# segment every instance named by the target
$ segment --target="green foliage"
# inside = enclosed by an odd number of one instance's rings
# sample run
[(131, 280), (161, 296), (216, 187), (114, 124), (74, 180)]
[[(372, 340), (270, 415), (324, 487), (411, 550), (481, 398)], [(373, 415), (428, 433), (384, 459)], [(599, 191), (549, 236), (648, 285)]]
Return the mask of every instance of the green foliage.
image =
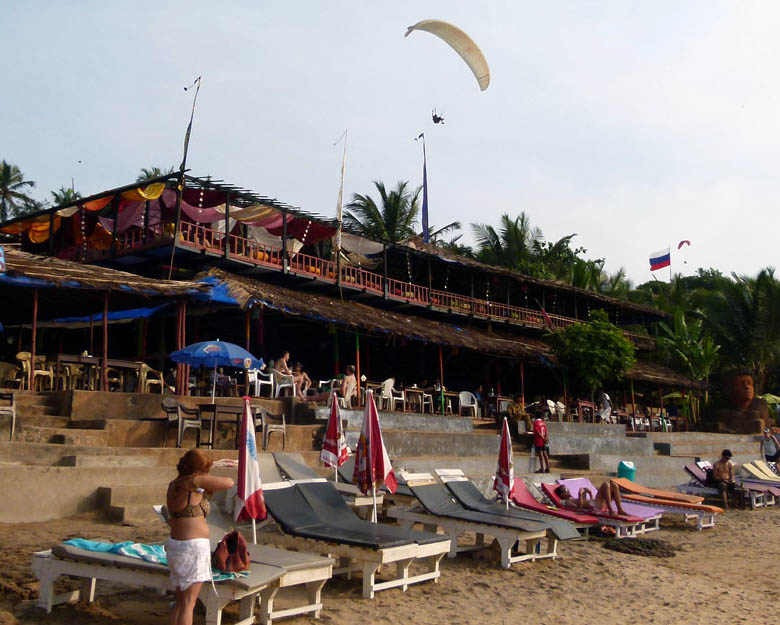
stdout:
[(12, 217), (18, 216), (34, 210), (40, 205), (26, 194), (25, 190), (34, 188), (36, 184), (34, 181), (26, 180), (18, 167), (4, 160), (0, 164), (0, 223)]
[(718, 361), (720, 348), (710, 335), (704, 333), (702, 320), (697, 318), (687, 322), (684, 311), (677, 311), (673, 316), (671, 326), (665, 322), (659, 323), (659, 335), (657, 339), (658, 346), (668, 357), (677, 368), (696, 380), (707, 382)]
[(61, 187), (58, 190), (50, 192), (54, 206), (58, 206), (70, 203), (82, 198), (81, 194), (71, 188)]
[(592, 393), (612, 382), (618, 382), (626, 371), (635, 364), (635, 350), (632, 344), (617, 327), (609, 322), (606, 312), (599, 310), (593, 310), (587, 323), (572, 325), (561, 331), (550, 334), (549, 339), (553, 350), (562, 365), (569, 374), (570, 383), (577, 389)]
[(400, 242), (415, 235), (414, 225), (420, 210), (420, 200), (421, 186), (413, 191), (408, 189), (408, 182), (399, 181), (394, 189), (388, 193), (383, 182), (374, 181), (374, 185), (379, 193), (381, 201), (379, 205), (368, 195), (354, 194), (352, 200), (345, 208), (344, 224), (364, 235), (393, 242)]
[(158, 167), (155, 166), (150, 168), (141, 168), (140, 172), (136, 179), (136, 182), (141, 182), (150, 179), (159, 177), (165, 175), (175, 173), (175, 170), (173, 166), (170, 167), (165, 171)]

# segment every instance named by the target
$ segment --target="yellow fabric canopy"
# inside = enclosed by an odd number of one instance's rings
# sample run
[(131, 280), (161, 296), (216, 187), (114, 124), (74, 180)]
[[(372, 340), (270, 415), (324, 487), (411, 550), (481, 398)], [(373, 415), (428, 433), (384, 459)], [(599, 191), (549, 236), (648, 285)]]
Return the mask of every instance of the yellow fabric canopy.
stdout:
[(160, 197), (165, 189), (165, 183), (161, 182), (148, 185), (144, 188), (138, 187), (138, 188), (123, 192), (121, 195), (123, 199), (134, 201), (154, 200)]

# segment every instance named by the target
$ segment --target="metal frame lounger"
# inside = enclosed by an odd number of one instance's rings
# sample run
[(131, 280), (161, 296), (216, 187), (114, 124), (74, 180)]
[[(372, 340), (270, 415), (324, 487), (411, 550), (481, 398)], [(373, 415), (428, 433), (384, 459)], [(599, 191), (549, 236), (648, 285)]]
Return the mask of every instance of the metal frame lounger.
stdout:
[[(705, 497), (719, 497), (718, 489), (707, 484), (705, 470), (696, 463), (685, 465), (684, 469), (692, 479), (687, 483), (676, 487), (681, 492), (689, 494), (701, 495)], [(752, 509), (775, 505), (774, 488), (754, 482), (752, 483), (745, 482), (738, 484), (739, 492)]]
[(600, 524), (599, 519), (592, 515), (550, 505), (537, 501), (521, 477), (515, 477), (511, 494), (511, 502), (515, 505), (519, 507), (566, 520), (572, 523), (575, 528), (583, 530), (586, 537), (590, 528)]
[(436, 474), (444, 485), (460, 504), (467, 509), (497, 516), (518, 519), (539, 521), (547, 524), (558, 540), (567, 540), (580, 538), (580, 534), (570, 522), (554, 518), (523, 508), (518, 508), (512, 505), (508, 507), (496, 501), (489, 500), (475, 484), (465, 476), (460, 469), (437, 469)]
[[(62, 544), (45, 551), (37, 552), (33, 555), (32, 568), (35, 575), (41, 581), (37, 605), (50, 613), (53, 605), (79, 600), (94, 601), (97, 580), (102, 580), (152, 588), (162, 593), (166, 590), (174, 590), (170, 585), (170, 569), (166, 566), (118, 554), (93, 552)], [(262, 603), (273, 597), (279, 588), (281, 578), (285, 572), (281, 567), (254, 563), (248, 576), (215, 583), (216, 593), (210, 584), (203, 584), (199, 597), (206, 609), (206, 624), (211, 625), (221, 625), (223, 608), (232, 601), (240, 601), (240, 616), (237, 625), (249, 625), (255, 622), (254, 611), (257, 598)], [(81, 590), (60, 594), (54, 594), (54, 582), (62, 575), (84, 578)]]
[[(391, 493), (383, 486), (381, 490), (384, 506), (395, 505), (409, 506), (415, 502), (415, 498), (413, 494), (401, 477), (399, 472), (396, 472), (397, 487), (395, 493)], [(355, 457), (351, 455), (344, 464), (338, 469), (338, 473), (343, 482), (350, 484), (352, 483)]]
[[(493, 536), (501, 549), (501, 568), (508, 568), (515, 562), (557, 557), (557, 540), (545, 522), (500, 517), (462, 508), (443, 486), (435, 481), (432, 475), (424, 473), (416, 474), (401, 471), (401, 475), (420, 503), (412, 507), (394, 507), (387, 511), (388, 516), (397, 519), (402, 527), (410, 527), (415, 523), (421, 523), (425, 529), (432, 530), (439, 526), (451, 538), (449, 557), (455, 557), (458, 553), (484, 546), (484, 536)], [(466, 532), (473, 532), (477, 535), (476, 545), (458, 545), (458, 537)], [(515, 546), (525, 545), (524, 551), (516, 551)], [(546, 542), (546, 550), (542, 550), (542, 542)]]

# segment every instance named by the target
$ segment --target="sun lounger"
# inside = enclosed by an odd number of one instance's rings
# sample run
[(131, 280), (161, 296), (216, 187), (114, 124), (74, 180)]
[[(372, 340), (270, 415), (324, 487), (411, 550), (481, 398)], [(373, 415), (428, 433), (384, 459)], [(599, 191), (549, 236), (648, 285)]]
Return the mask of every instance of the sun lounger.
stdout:
[[(174, 590), (170, 585), (170, 571), (167, 566), (117, 554), (95, 552), (61, 544), (47, 551), (34, 553), (32, 564), (33, 572), (40, 581), (40, 587), (37, 605), (50, 613), (53, 605), (81, 599), (90, 602), (94, 601), (97, 580), (154, 588), (159, 591)], [(240, 601), (240, 616), (237, 625), (249, 625), (255, 621), (254, 612), (257, 599), (261, 599), (261, 605), (278, 591), (280, 578), (285, 574), (284, 568), (260, 563), (252, 565), (248, 576), (215, 583), (216, 593), (210, 584), (203, 584), (199, 598), (206, 607), (206, 624), (220, 625), (224, 607), (232, 601)], [(54, 582), (63, 575), (85, 579), (80, 590), (61, 594), (54, 594)], [(264, 622), (271, 623), (270, 619)]]
[[(269, 483), (268, 479), (279, 478), (278, 470), (259, 455), (266, 507), (278, 526), (257, 532), (259, 542), (276, 546), (337, 556), (341, 558), (342, 567), (333, 573), (348, 573), (361, 570), (363, 577), (363, 598), (373, 598), (375, 592), (400, 586), (405, 591), (410, 584), (431, 580), (436, 581), (440, 575), (439, 562), (450, 547), (450, 541), (442, 536), (436, 542), (432, 538), (419, 545), (409, 532), (399, 533), (398, 528), (361, 521), (350, 511), (356, 523), (344, 524), (339, 517), (330, 518), (328, 509), (318, 510), (313, 509), (304, 495), (306, 489), (288, 482)], [(376, 582), (377, 569), (384, 564), (396, 564), (396, 577), (388, 581)], [(428, 571), (410, 576), (409, 566), (416, 560), (427, 565)]]
[(574, 524), (576, 528), (586, 530), (586, 535), (589, 528), (599, 523), (599, 519), (592, 515), (587, 514), (564, 508), (548, 505), (537, 501), (526, 485), (521, 477), (514, 478), (513, 487), (511, 495), (511, 501), (519, 507), (566, 520)]
[[(632, 537), (644, 533), (644, 527), (645, 521), (643, 518), (630, 515), (620, 515), (612, 513), (606, 513), (602, 511), (591, 511), (591, 514), (596, 517), (599, 523), (613, 528), (616, 533), (616, 538), (623, 538)], [(554, 484), (542, 483), (540, 487), (545, 496), (556, 506), (565, 510), (568, 509), (561, 505), (561, 502), (555, 491), (558, 485)]]
[(780, 477), (770, 466), (766, 461), (762, 460), (756, 460), (752, 462), (752, 465), (759, 469), (766, 477), (767, 481), (772, 481), (780, 483)]
[[(404, 481), (399, 472), (395, 472), (397, 484), (397, 488), (395, 493), (391, 493), (385, 488), (380, 489), (383, 496), (383, 502), (395, 505), (411, 505), (415, 500), (414, 495)], [(351, 484), (353, 476), (355, 458), (351, 455), (347, 460), (338, 470), (339, 478), (345, 482)]]
[[(644, 533), (660, 529), (660, 520), (663, 514), (658, 509), (645, 506), (624, 501), (622, 506), (626, 514), (643, 519), (644, 522), (639, 532)], [(561, 479), (557, 480), (557, 484), (567, 486), (573, 498), (577, 498), (579, 493), (582, 488), (589, 488), (594, 495), (599, 490), (586, 478), (573, 478), (571, 479)]]
[[(738, 494), (743, 497), (745, 502), (749, 504), (751, 509), (774, 505), (775, 501), (774, 488), (770, 486), (766, 486), (757, 482), (744, 482), (738, 483)], [(684, 493), (713, 497), (719, 497), (718, 489), (708, 484), (705, 469), (697, 463), (684, 465), (684, 470), (688, 473), (691, 479), (688, 483), (679, 486), (678, 490)]]
[[(646, 489), (624, 478), (618, 478), (613, 480), (621, 490), (623, 502), (635, 503), (660, 510), (665, 514), (680, 515), (684, 516), (685, 521), (696, 520), (698, 530), (715, 526), (715, 516), (723, 512), (723, 508), (697, 503), (691, 503), (660, 497), (665, 491)], [(650, 490), (660, 496), (649, 496), (636, 493), (643, 490)], [(670, 495), (677, 495), (675, 492)]]
[(655, 489), (643, 486), (626, 478), (612, 478), (611, 481), (617, 484), (622, 492), (649, 497), (656, 497), (667, 500), (681, 501), (686, 503), (695, 504), (701, 504), (703, 501), (703, 497), (694, 495), (688, 495), (672, 491)]
[[(414, 494), (419, 503), (411, 507), (393, 507), (387, 511), (388, 516), (398, 519), (402, 527), (410, 528), (414, 523), (421, 523), (425, 529), (439, 527), (451, 538), (449, 557), (454, 557), (460, 552), (484, 546), (484, 536), (493, 536), (501, 549), (501, 567), (508, 568), (515, 562), (545, 558), (555, 558), (557, 554), (557, 541), (548, 524), (540, 521), (514, 519), (465, 509), (429, 474), (416, 474), (401, 472), (401, 476)], [(474, 532), (478, 538), (475, 546), (458, 545), (458, 537), (467, 532)], [(546, 550), (542, 551), (542, 542), (546, 540)], [(525, 546), (524, 551), (516, 551), (516, 547)]]
[(435, 470), (438, 477), (450, 492), (464, 508), (493, 515), (518, 519), (539, 521), (547, 524), (556, 537), (560, 540), (579, 538), (579, 534), (571, 523), (550, 518), (537, 512), (511, 506), (507, 508), (504, 504), (489, 500), (475, 484), (465, 476), (461, 470), (457, 469)]
[[(274, 452), (273, 457), (278, 467), (288, 479), (294, 481), (320, 478), (319, 474), (306, 464), (301, 453), (283, 452)], [(356, 485), (345, 482), (333, 482), (336, 489), (347, 501), (349, 505), (359, 508), (373, 506), (373, 498), (362, 494)], [(378, 492), (376, 499), (377, 505), (381, 506), (383, 502), (383, 493)]]

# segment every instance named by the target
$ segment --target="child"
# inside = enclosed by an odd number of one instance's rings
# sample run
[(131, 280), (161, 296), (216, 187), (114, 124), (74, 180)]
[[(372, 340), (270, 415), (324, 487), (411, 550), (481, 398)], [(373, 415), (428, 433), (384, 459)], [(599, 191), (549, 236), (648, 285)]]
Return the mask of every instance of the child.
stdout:
[(533, 425), (533, 442), (535, 450), (539, 456), (540, 462), (540, 469), (535, 472), (539, 473), (550, 473), (549, 462), (549, 442), (548, 433), (546, 425), (541, 417), (537, 417)]

